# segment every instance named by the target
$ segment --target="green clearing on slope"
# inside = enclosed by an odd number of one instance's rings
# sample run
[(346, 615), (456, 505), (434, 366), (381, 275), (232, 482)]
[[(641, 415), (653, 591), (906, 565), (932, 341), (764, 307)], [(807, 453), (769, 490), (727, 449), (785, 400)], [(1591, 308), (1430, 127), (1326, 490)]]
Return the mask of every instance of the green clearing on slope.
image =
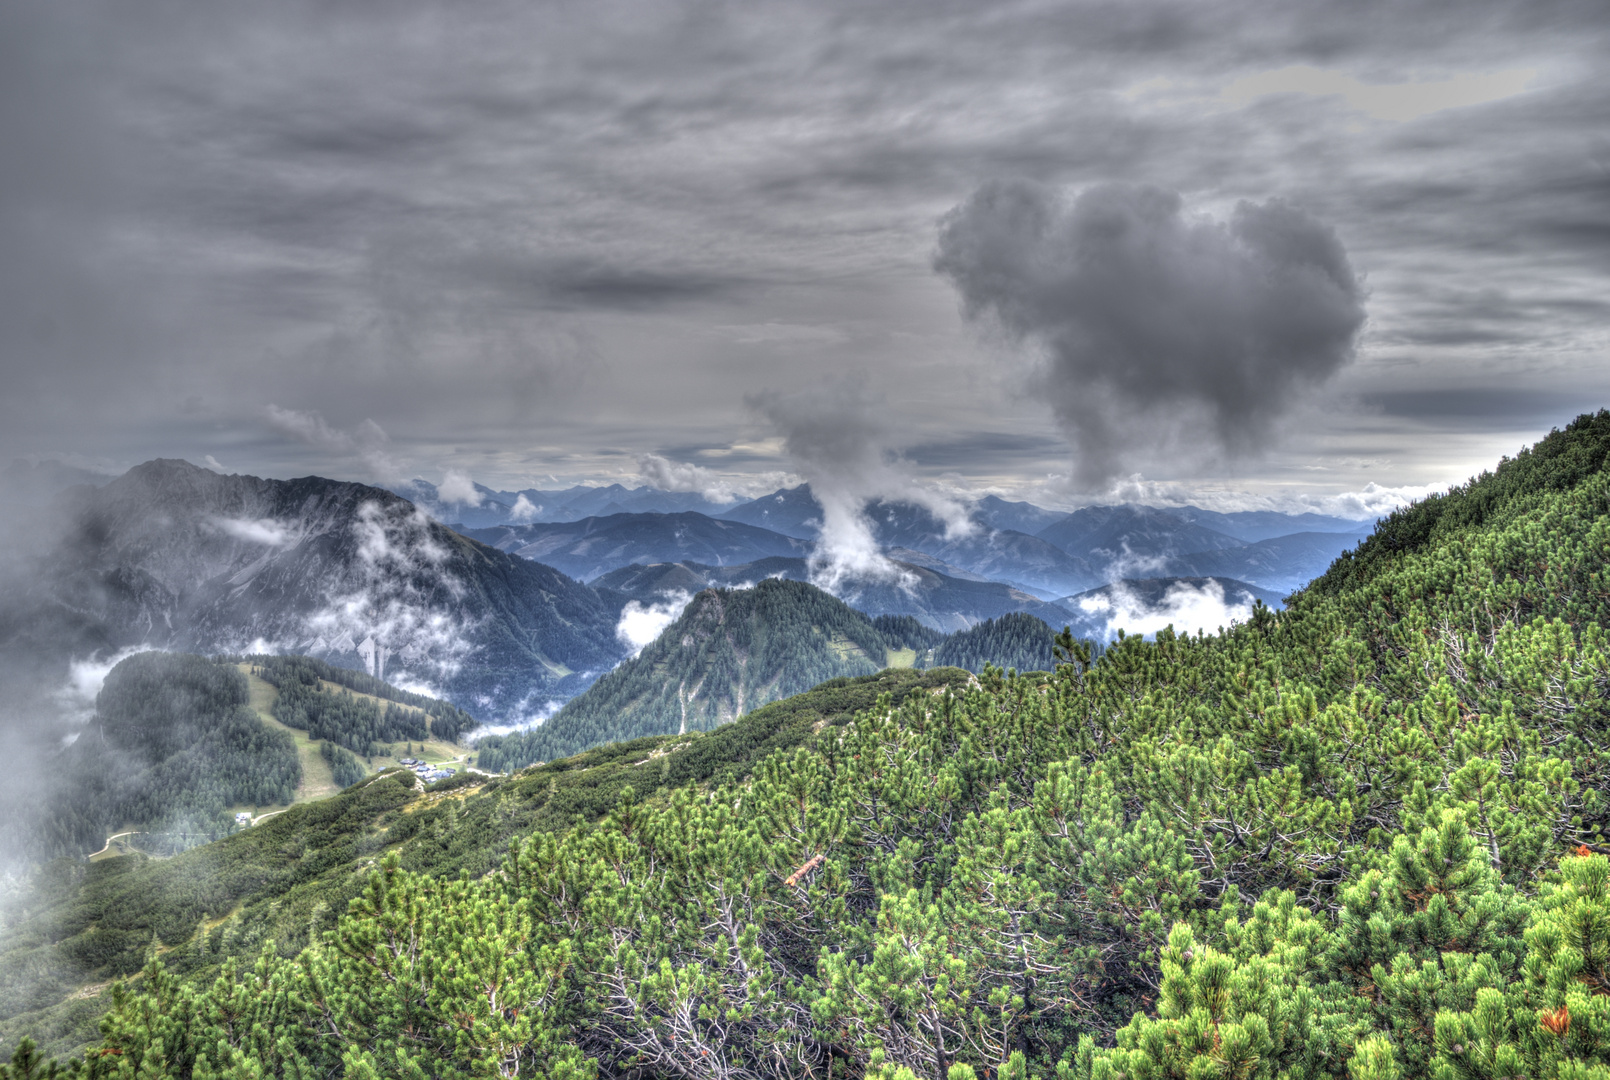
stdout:
[[(294, 802), (303, 802), (311, 799), (328, 797), (339, 790), (331, 775), (329, 765), (320, 754), (318, 741), (309, 738), (305, 732), (286, 726), (274, 717), (273, 708), (278, 696), (278, 689), (250, 672), (250, 663), (240, 663), (235, 666), (247, 677), (250, 696), (249, 705), (264, 723), (288, 734), (296, 747), (301, 769), (301, 782), (296, 790)], [(285, 808), (286, 803), (279, 806), (258, 807), (236, 806), (230, 810), (265, 811)]]

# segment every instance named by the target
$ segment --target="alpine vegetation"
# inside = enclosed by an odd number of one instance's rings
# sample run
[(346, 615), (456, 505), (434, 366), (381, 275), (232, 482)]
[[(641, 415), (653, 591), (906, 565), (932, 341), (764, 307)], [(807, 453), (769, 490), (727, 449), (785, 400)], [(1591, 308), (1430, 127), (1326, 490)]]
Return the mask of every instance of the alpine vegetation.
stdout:
[[(178, 918), (137, 979), (115, 987), (97, 1040), (67, 1068), (80, 1076), (984, 1077), (1580, 1078), (1610, 1076), (1610, 802), (1610, 607), (1610, 411), (1584, 417), (1467, 484), (1399, 511), (1280, 612), (1258, 605), (1248, 621), (1215, 634), (1123, 636), (1096, 658), (1068, 632), (1055, 637), (1052, 672), (843, 679), (715, 730), (639, 741), (440, 796), (379, 780), (345, 794), (319, 827), (360, 837), (326, 888), (345, 903), (298, 922), (239, 882), (234, 901), (254, 913), (224, 940)], [(890, 690), (847, 716), (830, 703), (861, 685)], [(47, 941), (53, 908), (8, 929)], [(221, 859), (251, 858), (251, 834), (216, 844)], [(148, 903), (170, 903), (160, 867), (144, 878)], [(12, 1075), (37, 1075), (28, 1043), (15, 1055)]]

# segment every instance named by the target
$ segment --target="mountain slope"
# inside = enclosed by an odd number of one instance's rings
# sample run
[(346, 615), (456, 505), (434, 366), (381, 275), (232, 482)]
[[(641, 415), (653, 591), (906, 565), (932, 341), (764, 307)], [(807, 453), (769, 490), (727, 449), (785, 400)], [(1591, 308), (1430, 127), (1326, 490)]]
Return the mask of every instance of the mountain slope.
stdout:
[(1014, 613), (990, 620), (951, 635), (937, 645), (933, 651), (932, 662), (935, 667), (955, 667), (982, 673), (987, 665), (1024, 672), (1053, 670), (1056, 663), (1053, 649), (1056, 632), (1041, 620), (1025, 613)]
[(80, 490), (64, 510), (60, 544), (43, 554), (0, 611), (0, 648), (53, 650), (58, 656), (134, 645), (215, 652), (302, 652), (361, 667), (358, 649), (367, 638), (391, 653), (385, 671), (440, 687), (452, 699), (492, 716), (532, 696), (572, 695), (622, 654), (613, 632), (617, 605), (554, 569), (490, 549), (431, 521), (410, 504), (382, 489), (312, 477), (286, 481), (219, 475), (176, 460), (142, 464), (98, 490)]
[(1065, 516), (1065, 512), (1046, 509), (1027, 502), (1004, 500), (994, 495), (987, 495), (977, 501), (974, 512), (983, 523), (996, 530), (1009, 530), (1032, 535)]
[(471, 529), (534, 522), (566, 522), (619, 513), (673, 513), (693, 511), (714, 515), (730, 505), (710, 502), (699, 493), (669, 492), (642, 486), (630, 489), (618, 484), (603, 486), (577, 486), (561, 490), (524, 489), (517, 491), (495, 490), (476, 482), (472, 485), (478, 502), (442, 501), (439, 487), (419, 477), (389, 488), (396, 494), (422, 507), (440, 521), (460, 523)]
[(806, 542), (768, 530), (695, 512), (617, 514), (564, 523), (539, 523), (464, 531), (468, 535), (502, 551), (549, 565), (585, 582), (623, 566), (638, 563), (690, 561), (719, 566), (748, 563), (773, 556), (800, 557), (808, 553)]
[(38, 832), (25, 847), (81, 857), (102, 848), (104, 840), (118, 828), (139, 829), (145, 850), (170, 853), (233, 831), (232, 804), (289, 804), (302, 776), (297, 753), (289, 735), (267, 725), (250, 710), (246, 678), (232, 665), (185, 654), (148, 652), (125, 658), (106, 676), (92, 720), (52, 763), (55, 788), (39, 822), (12, 822), (12, 828)]
[(720, 516), (725, 519), (744, 523), (801, 539), (812, 540), (819, 534), (823, 512), (807, 484), (788, 489), (782, 489), (725, 511)]
[(442, 502), (438, 486), (419, 478), (387, 488), (393, 493), (416, 505), (439, 520), (462, 523), (470, 527), (484, 527), (508, 522), (513, 515), (514, 499), (501, 500), (495, 492), (478, 483), (472, 485), (480, 502)]
[(1250, 543), (1242, 547), (1191, 553), (1166, 560), (1159, 569), (1160, 574), (1179, 577), (1218, 577), (1233, 578), (1283, 595), (1303, 587), (1326, 570), (1337, 557), (1360, 542), (1368, 533), (1310, 533), (1285, 535)]
[(765, 704), (801, 692), (828, 679), (872, 674), (888, 666), (891, 646), (868, 617), (805, 582), (766, 579), (748, 590), (708, 589), (699, 593), (675, 622), (637, 656), (626, 661), (536, 729), (522, 737), (524, 761), (556, 759), (604, 742), (713, 729)]
[[(62, 860), (39, 871), (27, 893), (0, 894), (6, 918), (0, 921), (0, 1058), (8, 1057), (21, 1032), (31, 1031), (51, 1055), (69, 1054), (100, 1038), (96, 1023), (113, 1004), (106, 982), (138, 973), (155, 941), (174, 944), (163, 956), (169, 970), (197, 984), (211, 984), (227, 962), (251, 962), (266, 939), (292, 954), (336, 927), (338, 918), (367, 887), (373, 851), (401, 852), (410, 868), (453, 880), (462, 870), (478, 878), (496, 869), (507, 852), (537, 834), (563, 835), (577, 821), (596, 822), (627, 799), (651, 801), (657, 789), (732, 781), (778, 750), (793, 751), (824, 729), (837, 731), (886, 693), (894, 703), (967, 682), (966, 672), (948, 669), (934, 671), (892, 670), (864, 678), (838, 680), (748, 714), (735, 723), (702, 735), (636, 740), (506, 778), (472, 778), (486, 786), (419, 792), (406, 771), (292, 808), (213, 844), (165, 859), (123, 857), (90, 863)], [(482, 751), (483, 768), (503, 770)], [(633, 764), (653, 754), (653, 769)]]
[(1040, 530), (1037, 536), (1072, 556), (1088, 560), (1101, 571), (1132, 577), (1134, 569), (1151, 569), (1160, 559), (1194, 552), (1243, 546), (1243, 540), (1184, 520), (1171, 512), (1138, 505), (1085, 507)]
[(1088, 560), (1070, 555), (1045, 540), (1010, 530), (989, 530), (981, 528), (972, 535), (949, 540), (937, 535), (909, 538), (908, 543), (931, 555), (989, 579), (1007, 581), (1054, 595), (1086, 588), (1105, 580), (1100, 570)]
[(1350, 519), (1312, 513), (1292, 514), (1270, 511), (1244, 511), (1221, 513), (1190, 506), (1161, 508), (1164, 512), (1185, 522), (1199, 525), (1250, 544), (1279, 537), (1308, 533), (1338, 533), (1367, 535), (1373, 527), (1371, 521)]

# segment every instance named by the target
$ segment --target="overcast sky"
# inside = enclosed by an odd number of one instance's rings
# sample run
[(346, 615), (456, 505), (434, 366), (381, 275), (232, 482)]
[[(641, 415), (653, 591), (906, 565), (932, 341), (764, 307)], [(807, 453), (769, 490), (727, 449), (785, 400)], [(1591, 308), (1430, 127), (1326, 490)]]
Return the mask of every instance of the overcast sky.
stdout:
[(120, 467), (164, 455), (261, 475), (440, 480), (450, 467), (497, 487), (634, 479), (645, 466), (663, 481), (760, 491), (790, 476), (825, 477), (846, 454), (906, 483), (1075, 505), (1094, 495), (1365, 509), (1466, 476), (1581, 412), (1610, 404), (1610, 93), (1604, 88), (1610, 4), (1504, 3), (979, 3), (388, 2), (15, 0), (0, 7), (0, 451)]

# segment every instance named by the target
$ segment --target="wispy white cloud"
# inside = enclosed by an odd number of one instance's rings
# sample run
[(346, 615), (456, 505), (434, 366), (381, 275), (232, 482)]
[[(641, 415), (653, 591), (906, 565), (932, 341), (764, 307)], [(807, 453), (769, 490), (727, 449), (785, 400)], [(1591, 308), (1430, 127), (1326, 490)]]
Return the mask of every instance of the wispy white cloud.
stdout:
[[(1360, 521), (1370, 521), (1443, 489), (1447, 485), (1411, 485), (1391, 486), (1369, 482), (1361, 489), (1323, 494), (1285, 491), (1276, 493), (1249, 492), (1167, 481), (1149, 481), (1138, 473), (1115, 481), (1091, 501), (1099, 503), (1131, 503), (1163, 507), (1189, 505), (1224, 513), (1259, 510), (1291, 514), (1314, 513)], [(1048, 486), (1049, 493), (1056, 494), (1054, 484)]]
[(1227, 601), (1223, 586), (1215, 579), (1208, 579), (1199, 586), (1181, 580), (1170, 587), (1158, 603), (1149, 603), (1129, 586), (1121, 582), (1094, 596), (1078, 601), (1084, 614), (1106, 619), (1104, 637), (1111, 639), (1121, 629), (1127, 633), (1154, 636), (1158, 631), (1170, 626), (1178, 633), (1211, 632), (1248, 620), (1252, 612), (1252, 602), (1234, 603)]
[(219, 529), (231, 536), (247, 542), (272, 547), (292, 547), (301, 538), (294, 527), (286, 523), (267, 518), (255, 519), (217, 518), (214, 522)]
[(481, 506), (485, 500), (485, 496), (468, 474), (458, 470), (448, 469), (441, 484), (437, 488), (438, 500), (443, 504), (477, 507)]
[(465, 736), (463, 742), (472, 745), (482, 736), (505, 735), (538, 727), (554, 716), (564, 703), (558, 700), (547, 698), (528, 697), (520, 702), (500, 722), (484, 723)]
[(976, 528), (967, 505), (941, 490), (917, 482), (898, 455), (898, 429), (885, 401), (862, 379), (848, 379), (792, 394), (770, 392), (749, 396), (748, 404), (782, 436), (784, 450), (794, 467), (809, 483), (824, 517), (810, 562), (812, 583), (834, 594), (852, 582), (894, 582), (910, 588), (916, 580), (882, 554), (865, 508), (876, 498), (922, 506), (944, 523), (947, 539), (971, 535)]
[(778, 471), (746, 474), (723, 473), (695, 464), (672, 461), (660, 454), (644, 453), (637, 457), (638, 477), (650, 486), (663, 491), (699, 493), (710, 502), (724, 504), (743, 498), (754, 498), (798, 480), (786, 473)]
[(628, 603), (622, 611), (616, 630), (616, 637), (629, 647), (633, 656), (637, 655), (683, 613), (692, 598), (690, 594), (680, 589), (663, 597), (659, 602), (646, 605), (634, 600)]
[(433, 535), (431, 520), (421, 511), (401, 501), (388, 504), (370, 501), (360, 506), (352, 527), (357, 546), (359, 573), (305, 622), (312, 652), (351, 652), (368, 636), (391, 652), (398, 669), (413, 671), (415, 679), (451, 679), (473, 648), (472, 633), (477, 625), (462, 614), (456, 601), (463, 595), (464, 586), (445, 566), (449, 553)]
[(54, 699), (67, 723), (79, 728), (94, 716), (97, 697), (107, 676), (121, 662), (131, 656), (151, 650), (149, 646), (137, 644), (103, 657), (99, 652), (84, 659), (73, 658), (69, 664), (68, 679), (54, 692)]
[(352, 432), (331, 427), (318, 411), (283, 408), (271, 403), (263, 410), (269, 425), (279, 432), (340, 458), (353, 458), (361, 462), (375, 478), (384, 481), (401, 479), (402, 471), (387, 449), (390, 439), (386, 432), (372, 419), (365, 419)]
[(520, 493), (511, 508), (510, 521), (514, 523), (527, 523), (535, 520), (540, 508), (531, 502), (524, 493)]

